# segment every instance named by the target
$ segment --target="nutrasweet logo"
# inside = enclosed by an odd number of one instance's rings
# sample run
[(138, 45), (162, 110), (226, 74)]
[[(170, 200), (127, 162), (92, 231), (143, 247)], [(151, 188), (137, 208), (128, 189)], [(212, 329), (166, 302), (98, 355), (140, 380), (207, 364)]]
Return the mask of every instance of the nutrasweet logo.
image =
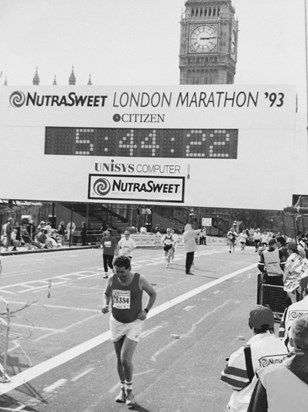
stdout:
[(100, 178), (93, 182), (93, 191), (99, 196), (106, 196), (110, 191), (111, 187), (110, 183), (107, 179), (103, 178)]
[(67, 94), (63, 94), (59, 95), (55, 94), (40, 94), (36, 92), (29, 93), (31, 92), (24, 93), (18, 90), (12, 93), (9, 98), (9, 102), (12, 107), (19, 108), (22, 106), (45, 107), (62, 107), (60, 106), (69, 107), (104, 107), (108, 96), (106, 95), (88, 95), (76, 94), (75, 92), (71, 92)]
[(9, 101), (11, 106), (17, 108), (18, 108), (24, 105), (25, 103), (26, 98), (24, 93), (20, 91), (14, 91), (10, 96)]

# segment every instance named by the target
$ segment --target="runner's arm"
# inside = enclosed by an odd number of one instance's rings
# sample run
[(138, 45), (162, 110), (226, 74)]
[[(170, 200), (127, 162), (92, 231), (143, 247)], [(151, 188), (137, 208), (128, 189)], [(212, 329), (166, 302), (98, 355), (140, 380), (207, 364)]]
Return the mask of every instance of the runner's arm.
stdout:
[(102, 298), (103, 302), (103, 306), (101, 310), (103, 314), (105, 314), (109, 312), (109, 307), (111, 295), (110, 297), (110, 289), (112, 282), (112, 275), (108, 280), (104, 293)]
[(156, 292), (152, 285), (149, 282), (149, 281), (142, 276), (140, 276), (139, 284), (141, 289), (145, 291), (148, 295), (149, 297), (146, 305), (144, 309), (141, 313), (142, 314), (146, 316), (149, 310), (151, 309), (155, 302), (156, 298)]

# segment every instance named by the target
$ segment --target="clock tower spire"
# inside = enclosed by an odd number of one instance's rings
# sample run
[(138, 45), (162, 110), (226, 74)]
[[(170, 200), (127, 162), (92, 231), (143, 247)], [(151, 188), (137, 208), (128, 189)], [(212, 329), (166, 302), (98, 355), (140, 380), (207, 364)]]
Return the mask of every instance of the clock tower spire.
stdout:
[(179, 62), (180, 72), (180, 84), (233, 84), (236, 70), (238, 29), (238, 23), (235, 17), (235, 10), (232, 5), (231, 0), (187, 0), (185, 4), (185, 9), (181, 19), (181, 36)]

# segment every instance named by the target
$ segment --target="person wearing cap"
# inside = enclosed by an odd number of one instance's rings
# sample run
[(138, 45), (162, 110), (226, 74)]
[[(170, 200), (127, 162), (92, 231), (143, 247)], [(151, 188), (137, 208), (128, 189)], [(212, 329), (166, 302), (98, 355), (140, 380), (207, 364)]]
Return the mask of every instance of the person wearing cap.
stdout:
[(298, 288), (300, 287), (300, 280), (302, 276), (308, 275), (308, 260), (300, 255), (297, 246), (296, 242), (289, 242), (287, 247), (289, 256), (287, 260), (285, 265), (284, 276), (284, 289), (288, 294), (292, 301), (291, 303), (299, 300)]
[(308, 408), (308, 315), (306, 314), (301, 317), (296, 319), (292, 324), (290, 332), (290, 343), (293, 349), (289, 356), (285, 358), (282, 363), (272, 365), (267, 368), (258, 371), (258, 380), (252, 395), (250, 403), (248, 407), (248, 412), (289, 412), (293, 411), (300, 412), (307, 412)]
[(277, 242), (275, 238), (271, 238), (268, 243), (268, 247), (260, 253), (260, 259), (258, 263), (258, 268), (263, 275), (264, 283), (274, 285), (283, 286), (284, 262), (282, 262), (282, 254), (277, 247)]
[(299, 282), (300, 285), (299, 292), (302, 298), (302, 299), (292, 304), (286, 308), (281, 319), (279, 330), (279, 339), (283, 340), (288, 349), (291, 350), (289, 334), (293, 321), (299, 318), (304, 315), (308, 315), (308, 275), (301, 278)]
[(248, 406), (252, 393), (257, 381), (256, 372), (274, 363), (281, 362), (287, 355), (287, 349), (282, 341), (275, 336), (274, 331), (274, 316), (272, 310), (268, 307), (258, 305), (250, 311), (248, 322), (249, 327), (253, 333), (253, 337), (247, 341), (247, 345), (241, 347), (233, 353), (227, 361), (227, 365), (221, 374), (221, 380), (233, 389), (233, 391), (226, 409), (231, 412), (242, 412), (247, 411)]

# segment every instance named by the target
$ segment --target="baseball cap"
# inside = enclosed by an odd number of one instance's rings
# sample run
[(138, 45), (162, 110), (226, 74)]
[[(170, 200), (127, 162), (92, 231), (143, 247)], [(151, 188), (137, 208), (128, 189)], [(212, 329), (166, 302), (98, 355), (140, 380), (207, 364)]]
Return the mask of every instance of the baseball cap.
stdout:
[(252, 328), (259, 329), (264, 325), (269, 325), (269, 327), (274, 327), (274, 316), (272, 310), (268, 307), (263, 306), (261, 305), (257, 305), (254, 309), (250, 311), (249, 318), (249, 323)]

